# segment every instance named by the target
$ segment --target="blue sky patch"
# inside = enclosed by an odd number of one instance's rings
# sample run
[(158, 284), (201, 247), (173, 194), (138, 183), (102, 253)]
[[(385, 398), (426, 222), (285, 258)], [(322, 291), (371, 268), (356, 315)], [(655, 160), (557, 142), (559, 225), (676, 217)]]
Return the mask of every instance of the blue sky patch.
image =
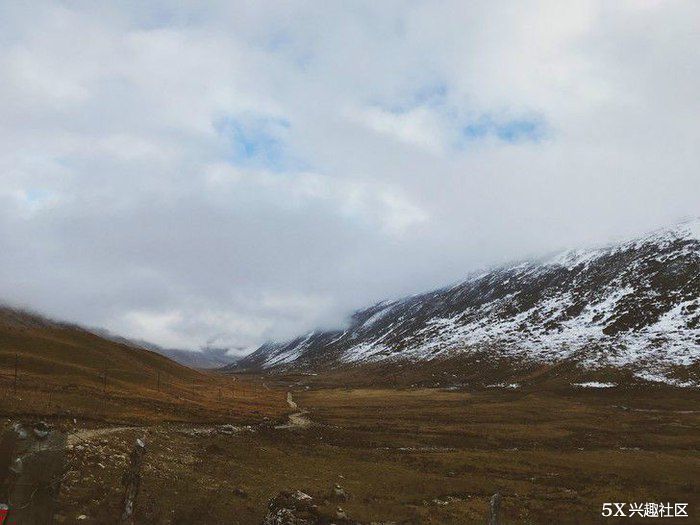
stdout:
[(238, 118), (228, 117), (223, 118), (215, 124), (215, 129), (226, 141), (230, 147), (228, 159), (232, 164), (259, 167), (276, 171), (285, 171), (291, 169), (299, 169), (303, 164), (289, 152), (284, 139), (290, 128), (290, 123), (284, 119), (265, 117), (247, 117)]
[(37, 204), (50, 198), (52, 194), (47, 190), (39, 188), (30, 188), (23, 191), (27, 203), (32, 204)]
[(498, 120), (490, 116), (483, 116), (462, 128), (462, 136), (468, 141), (473, 141), (483, 139), (490, 137), (495, 137), (502, 141), (510, 143), (527, 142), (525, 141), (538, 142), (544, 138), (546, 134), (546, 127), (544, 121), (540, 118), (521, 117), (521, 118)]

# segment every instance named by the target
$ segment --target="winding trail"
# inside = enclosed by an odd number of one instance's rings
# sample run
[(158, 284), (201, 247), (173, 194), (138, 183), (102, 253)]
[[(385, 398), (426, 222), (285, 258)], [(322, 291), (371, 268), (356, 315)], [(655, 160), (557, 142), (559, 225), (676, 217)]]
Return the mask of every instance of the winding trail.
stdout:
[[(274, 428), (278, 429), (302, 429), (310, 427), (312, 425), (312, 421), (307, 417), (308, 411), (304, 410), (299, 411), (291, 414), (288, 417), (289, 422), (284, 425), (279, 425)], [(292, 410), (298, 410), (298, 406), (296, 402), (294, 402), (291, 392), (287, 392), (287, 403)]]
[(298, 409), (297, 403), (293, 401), (292, 393), (291, 392), (287, 392), (287, 402), (291, 409), (296, 410)]
[[(118, 426), (120, 427), (111, 427), (92, 429), (82, 429), (67, 435), (67, 446), (73, 446), (86, 441), (103, 436), (122, 431), (144, 429), (142, 427)], [(308, 410), (300, 410), (297, 404), (293, 399), (292, 392), (287, 392), (287, 402), (290, 408), (296, 411), (288, 416), (288, 423), (275, 426), (276, 429), (304, 429), (309, 427), (314, 423), (307, 416)]]

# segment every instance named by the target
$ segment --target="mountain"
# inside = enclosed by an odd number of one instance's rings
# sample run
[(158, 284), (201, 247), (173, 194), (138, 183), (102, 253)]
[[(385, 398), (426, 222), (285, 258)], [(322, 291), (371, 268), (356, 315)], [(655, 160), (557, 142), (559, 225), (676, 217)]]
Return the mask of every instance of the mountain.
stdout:
[(49, 319), (34, 313), (6, 306), (0, 306), (0, 410), (3, 415), (47, 417), (66, 416), (79, 419), (136, 423), (163, 421), (231, 422), (242, 421), (259, 421), (265, 416), (278, 417), (288, 408), (283, 394), (267, 389), (261, 391), (254, 382), (223, 377), (219, 374), (206, 373), (182, 365), (160, 354), (130, 342), (115, 340), (79, 326)]
[(346, 329), (311, 333), (286, 342), (268, 342), (238, 363), (239, 368), (285, 370), (354, 369), (398, 369), (413, 378), (421, 369), (432, 376), (450, 370), (449, 376), (468, 384), (498, 380), (531, 380), (536, 376), (550, 376), (566, 369), (573, 379), (607, 377), (623, 380), (664, 382), (680, 386), (700, 385), (700, 220), (693, 220), (626, 242), (597, 249), (569, 251), (550, 258), (498, 268), (476, 274), (455, 285), (427, 293), (380, 303), (353, 314)]
[(127, 386), (131, 383), (139, 384), (143, 381), (150, 381), (159, 373), (172, 379), (188, 381), (198, 378), (199, 374), (155, 352), (126, 342), (104, 337), (92, 331), (73, 324), (52, 320), (35, 313), (7, 306), (0, 306), (0, 368), (14, 368), (15, 356), (19, 360), (21, 368), (32, 374), (45, 374), (63, 379), (97, 378), (106, 368), (114, 381)]
[(238, 356), (232, 356), (228, 354), (229, 348), (211, 348), (207, 347), (197, 351), (191, 351), (158, 347), (155, 351), (179, 363), (192, 368), (205, 369), (215, 369), (235, 364), (238, 360)]

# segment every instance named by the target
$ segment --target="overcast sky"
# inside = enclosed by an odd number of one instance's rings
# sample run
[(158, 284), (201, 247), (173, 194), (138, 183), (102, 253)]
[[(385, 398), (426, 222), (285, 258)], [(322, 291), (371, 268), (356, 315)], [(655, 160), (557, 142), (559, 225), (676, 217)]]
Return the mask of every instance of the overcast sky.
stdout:
[(250, 348), (269, 338), (283, 338), (339, 323), (352, 310), (385, 298), (428, 290), (452, 282), (479, 267), (559, 249), (606, 242), (700, 214), (700, 3), (695, 0), (549, 1), (302, 1), (298, 2), (22, 1), (0, 2), (0, 298), (54, 316), (173, 347), (198, 348), (205, 344)]

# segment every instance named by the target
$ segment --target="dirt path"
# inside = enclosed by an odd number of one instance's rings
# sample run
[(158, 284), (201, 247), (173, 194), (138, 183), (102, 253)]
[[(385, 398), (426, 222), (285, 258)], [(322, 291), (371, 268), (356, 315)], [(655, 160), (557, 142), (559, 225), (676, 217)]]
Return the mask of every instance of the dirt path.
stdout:
[(289, 417), (289, 424), (280, 428), (307, 428), (312, 425), (312, 421), (306, 416), (307, 412), (306, 411), (302, 411), (297, 413), (291, 414)]
[(68, 435), (67, 440), (67, 445), (73, 445), (98, 437), (117, 432), (128, 430), (132, 430), (137, 427), (109, 427), (105, 428), (80, 430)]
[[(289, 422), (284, 425), (279, 425), (274, 428), (278, 429), (303, 429), (312, 426), (312, 421), (305, 415), (309, 412), (305, 410), (301, 410), (301, 411), (290, 414), (288, 418)], [(287, 403), (292, 410), (298, 410), (298, 406), (296, 402), (294, 402), (291, 392), (287, 392)]]
[(297, 404), (293, 401), (292, 393), (288, 391), (287, 396), (287, 402), (291, 409), (295, 410), (299, 409), (298, 408)]
[[(140, 427), (133, 427), (121, 426), (119, 427), (112, 427), (93, 429), (87, 429), (79, 430), (67, 436), (67, 445), (70, 446), (99, 437), (118, 432), (136, 429)], [(312, 425), (312, 421), (305, 415), (309, 412), (304, 409), (289, 415), (287, 424), (275, 426), (278, 429), (307, 428)], [(293, 400), (292, 393), (288, 391), (287, 396), (287, 403), (292, 410), (299, 410), (297, 403)]]

